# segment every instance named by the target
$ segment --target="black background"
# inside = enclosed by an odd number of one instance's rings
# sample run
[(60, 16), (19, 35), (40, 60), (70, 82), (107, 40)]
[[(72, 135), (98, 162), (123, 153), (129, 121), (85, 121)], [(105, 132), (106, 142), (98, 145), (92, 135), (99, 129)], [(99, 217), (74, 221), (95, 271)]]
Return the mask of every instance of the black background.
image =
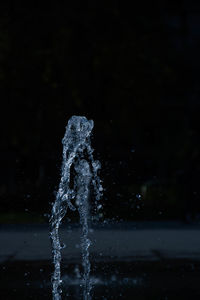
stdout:
[(0, 79), (1, 101), (0, 107), (1, 135), (0, 222), (43, 222), (50, 211), (60, 179), (60, 169), (62, 157), (62, 139), (68, 119), (73, 115), (83, 115), (95, 122), (92, 143), (95, 150), (94, 156), (102, 162), (101, 176), (105, 190), (103, 200), (103, 217), (127, 220), (162, 219), (193, 218), (197, 217), (199, 210), (199, 172), (200, 168), (199, 137), (199, 77), (200, 5), (193, 1), (170, 1), (140, 2), (140, 7), (132, 8), (115, 2), (111, 4), (91, 1), (84, 3), (77, 1), (64, 5), (55, 1), (46, 5), (35, 2), (27, 5), (6, 3), (2, 8), (0, 14)]

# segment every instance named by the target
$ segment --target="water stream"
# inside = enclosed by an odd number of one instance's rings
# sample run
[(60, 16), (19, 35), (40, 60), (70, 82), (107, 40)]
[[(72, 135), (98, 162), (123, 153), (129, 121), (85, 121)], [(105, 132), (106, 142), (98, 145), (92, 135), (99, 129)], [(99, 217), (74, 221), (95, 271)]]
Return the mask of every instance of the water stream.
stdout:
[(68, 122), (63, 140), (63, 158), (60, 184), (57, 192), (55, 201), (52, 207), (52, 212), (50, 220), (51, 227), (50, 238), (51, 236), (54, 268), (54, 272), (52, 276), (52, 292), (53, 300), (60, 300), (62, 291), (61, 268), (61, 251), (63, 247), (59, 237), (59, 229), (63, 219), (67, 213), (67, 209), (74, 211), (77, 209), (80, 217), (80, 223), (82, 228), (81, 241), (82, 258), (83, 272), (82, 276), (83, 284), (83, 299), (87, 300), (91, 299), (90, 295), (91, 289), (89, 251), (90, 241), (88, 237), (88, 232), (90, 216), (89, 201), (91, 194), (91, 186), (95, 196), (94, 199), (96, 210), (96, 212), (100, 206), (98, 202), (101, 197), (103, 189), (98, 174), (100, 167), (99, 161), (94, 160), (90, 137), (94, 124), (92, 120), (88, 120), (84, 117), (76, 116), (72, 116)]

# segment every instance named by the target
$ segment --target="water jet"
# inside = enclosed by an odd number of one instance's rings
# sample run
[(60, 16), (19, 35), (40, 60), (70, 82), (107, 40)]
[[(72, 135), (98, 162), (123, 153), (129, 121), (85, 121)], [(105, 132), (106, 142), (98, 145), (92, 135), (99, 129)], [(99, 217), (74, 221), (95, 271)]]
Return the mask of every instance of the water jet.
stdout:
[[(82, 227), (81, 242), (83, 273), (83, 300), (90, 300), (91, 283), (90, 280), (90, 270), (89, 251), (90, 241), (88, 237), (88, 222), (90, 218), (89, 205), (90, 187), (92, 186), (95, 193), (95, 198), (96, 210), (101, 206), (96, 204), (101, 197), (103, 189), (98, 174), (100, 167), (99, 161), (94, 160), (90, 137), (94, 124), (92, 120), (87, 120), (87, 117), (72, 116), (68, 122), (63, 140), (63, 157), (61, 178), (55, 201), (52, 207), (52, 212), (50, 220), (51, 230), (50, 235), (52, 243), (52, 249), (54, 268), (52, 279), (52, 292), (53, 300), (60, 300), (62, 291), (61, 286), (62, 282), (61, 277), (61, 250), (63, 247), (61, 244), (59, 234), (59, 229), (63, 219), (69, 209), (73, 211), (78, 210), (80, 218), (80, 223)], [(75, 175), (71, 173), (73, 168)]]

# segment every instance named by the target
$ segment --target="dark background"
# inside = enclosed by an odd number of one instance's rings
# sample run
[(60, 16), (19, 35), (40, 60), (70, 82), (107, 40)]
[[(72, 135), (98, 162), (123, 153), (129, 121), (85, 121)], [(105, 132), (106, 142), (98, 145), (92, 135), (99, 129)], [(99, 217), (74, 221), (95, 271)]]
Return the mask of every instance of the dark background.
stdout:
[(198, 218), (199, 208), (199, 181), (200, 163), (199, 114), (200, 110), (199, 87), (200, 4), (192, 0), (146, 2), (140, 1), (140, 7), (133, 8), (114, 2), (111, 6), (107, 3), (90, 1), (86, 3), (75, 1), (69, 5), (63, 5), (56, 0), (47, 5), (34, 3), (25, 5), (6, 3), (0, 10), (0, 85), (1, 95), (0, 114), (1, 128), (0, 163), (1, 167), (0, 188), (0, 223), (33, 222), (43, 222), (47, 220), (60, 178), (60, 169), (62, 157), (62, 139), (68, 119), (73, 115), (83, 115), (94, 120), (95, 125), (92, 143), (95, 150), (95, 155), (102, 163), (101, 176), (105, 190), (103, 200), (103, 217), (127, 220), (172, 219), (182, 219), (188, 222), (194, 221)]

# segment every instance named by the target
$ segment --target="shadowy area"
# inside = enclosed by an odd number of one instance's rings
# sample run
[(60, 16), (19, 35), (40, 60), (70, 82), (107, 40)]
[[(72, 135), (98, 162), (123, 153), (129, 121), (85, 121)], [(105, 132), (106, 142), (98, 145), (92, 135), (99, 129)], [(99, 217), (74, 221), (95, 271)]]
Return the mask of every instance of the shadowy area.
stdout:
[[(112, 299), (134, 299), (138, 300), (153, 299), (151, 300), (166, 299), (172, 300), (179, 299), (189, 299), (190, 297), (197, 299), (200, 295), (199, 281), (200, 267), (200, 262), (184, 260), (167, 260), (169, 261), (151, 262), (136, 262), (132, 263), (128, 262), (109, 263), (105, 263), (92, 264), (92, 270), (91, 279), (93, 282), (92, 296), (96, 299), (102, 299), (102, 297)], [(50, 262), (46, 261), (33, 262), (23, 262), (7, 263), (0, 266), (2, 288), (2, 296), (9, 300), (14, 298), (27, 299), (51, 299), (50, 279), (49, 275), (52, 270)], [(80, 299), (82, 292), (80, 285), (79, 271), (81, 273), (81, 266), (78, 264), (67, 264), (63, 270), (63, 300), (67, 295), (71, 299)]]
[[(0, 160), (1, 166), (0, 189), (1, 222), (19, 222), (20, 217), (25, 223), (29, 213), (37, 216), (38, 221), (50, 211), (51, 203), (55, 197), (54, 192), (58, 187), (62, 154), (62, 139), (67, 121), (73, 115), (83, 115), (94, 120), (95, 126), (92, 144), (95, 150), (95, 155), (102, 163), (101, 177), (103, 180), (104, 190), (102, 217), (127, 220), (160, 219), (174, 219), (181, 218), (189, 222), (199, 219), (199, 203), (198, 180), (200, 166), (199, 161), (199, 113), (200, 109), (199, 96), (199, 56), (198, 47), (200, 43), (200, 5), (194, 1), (181, 1), (146, 3), (141, 2), (137, 10), (116, 3), (111, 6), (89, 2), (88, 5), (77, 2), (69, 4), (56, 3), (46, 5), (11, 3), (2, 3), (0, 22), (0, 80), (1, 102), (0, 116), (1, 130)], [(72, 220), (77, 221), (77, 216), (72, 214)]]

